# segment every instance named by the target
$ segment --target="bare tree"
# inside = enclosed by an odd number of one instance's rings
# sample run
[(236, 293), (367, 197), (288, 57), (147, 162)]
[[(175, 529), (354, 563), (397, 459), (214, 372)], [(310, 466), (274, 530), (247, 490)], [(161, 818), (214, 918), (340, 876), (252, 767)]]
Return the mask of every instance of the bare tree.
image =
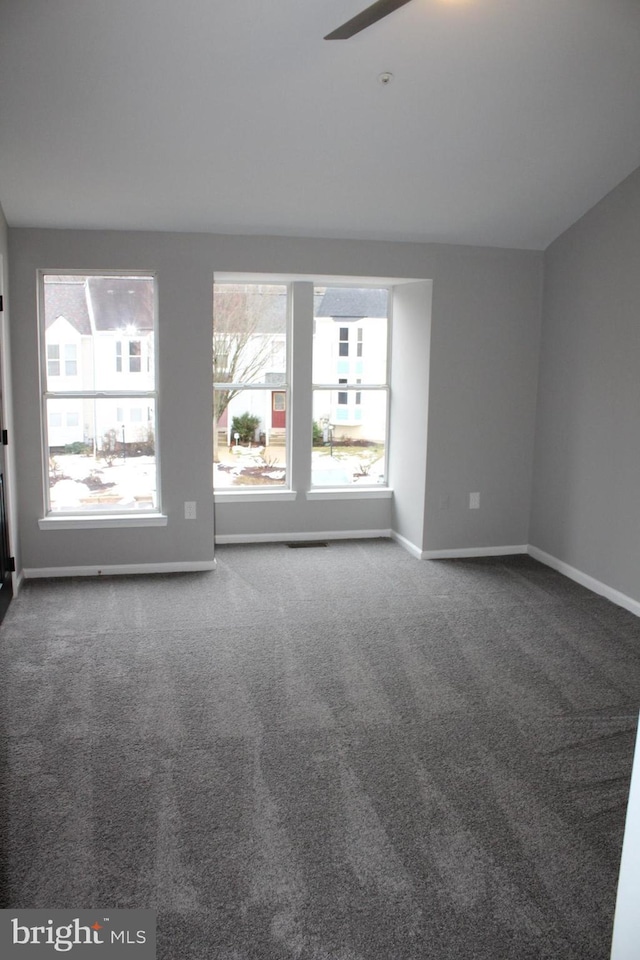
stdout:
[[(265, 310), (265, 297), (274, 292), (272, 288), (259, 285), (219, 284), (214, 286), (213, 351), (213, 381), (215, 386), (213, 398), (214, 438), (214, 461), (218, 461), (218, 423), (233, 398), (240, 392), (241, 384), (255, 382), (272, 354), (275, 337), (274, 325), (267, 323), (269, 310)], [(229, 388), (219, 388), (223, 384), (230, 384)]]

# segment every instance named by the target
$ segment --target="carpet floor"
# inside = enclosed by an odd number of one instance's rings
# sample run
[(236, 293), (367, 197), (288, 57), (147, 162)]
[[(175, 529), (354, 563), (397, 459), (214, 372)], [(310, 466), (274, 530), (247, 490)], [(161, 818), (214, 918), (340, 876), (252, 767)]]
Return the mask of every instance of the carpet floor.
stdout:
[(640, 696), (640, 619), (525, 556), (421, 563), (390, 541), (331, 542), (327, 547), (292, 550), (281, 544), (219, 547), (215, 573), (26, 582), (0, 629), (2, 762), (2, 905), (13, 907), (117, 908), (144, 907), (158, 910), (158, 960), (603, 960), (608, 958)]

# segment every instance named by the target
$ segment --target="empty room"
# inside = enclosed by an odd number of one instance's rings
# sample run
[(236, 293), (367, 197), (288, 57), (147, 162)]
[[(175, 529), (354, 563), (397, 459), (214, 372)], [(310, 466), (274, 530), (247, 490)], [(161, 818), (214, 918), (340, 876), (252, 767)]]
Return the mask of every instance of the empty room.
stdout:
[(0, 940), (3, 956), (88, 951), (95, 945), (160, 960), (633, 960), (640, 957), (636, 912), (640, 847), (640, 759), (634, 768), (640, 699), (640, 376), (640, 5), (632, 0), (270, 0), (27, 0), (0, 0), (0, 856)]

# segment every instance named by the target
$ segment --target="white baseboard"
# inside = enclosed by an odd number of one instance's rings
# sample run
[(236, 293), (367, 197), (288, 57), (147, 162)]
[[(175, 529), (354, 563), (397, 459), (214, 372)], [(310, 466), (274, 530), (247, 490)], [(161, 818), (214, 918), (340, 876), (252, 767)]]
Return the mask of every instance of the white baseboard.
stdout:
[(473, 558), (507, 556), (528, 553), (528, 546), (526, 545), (507, 545), (491, 547), (456, 548), (452, 549), (423, 551), (422, 558), (431, 560), (444, 559)]
[(214, 570), (217, 562), (213, 559), (209, 561), (178, 561), (174, 562), (152, 563), (80, 566), (37, 568), (25, 568), (23, 572), (25, 579), (69, 577), (126, 575), (189, 572), (202, 572)]
[(531, 557), (554, 569), (595, 593), (626, 609), (637, 616), (640, 616), (640, 602), (624, 594), (557, 558), (529, 544), (528, 552)]
[(406, 550), (413, 556), (418, 559), (424, 559), (425, 555), (423, 551), (411, 541), (394, 531), (391, 531), (391, 538)]
[(317, 541), (348, 539), (389, 539), (392, 535), (391, 529), (377, 530), (328, 531), (320, 532), (292, 532), (286, 533), (278, 532), (258, 534), (240, 534), (216, 535), (215, 541), (217, 545), (280, 542)]
[[(224, 535), (215, 536), (216, 544), (230, 544), (352, 539), (392, 539), (418, 559), (436, 560), (443, 559), (493, 557), (520, 554), (526, 554), (566, 576), (595, 593), (622, 607), (635, 615), (640, 617), (640, 602), (532, 545), (521, 545), (463, 548), (423, 551), (406, 538), (389, 529), (369, 530)], [(184, 561), (152, 563), (32, 568), (25, 568), (18, 574), (14, 583), (16, 596), (26, 579), (95, 576), (102, 576), (212, 571), (216, 566), (216, 560), (206, 561)]]

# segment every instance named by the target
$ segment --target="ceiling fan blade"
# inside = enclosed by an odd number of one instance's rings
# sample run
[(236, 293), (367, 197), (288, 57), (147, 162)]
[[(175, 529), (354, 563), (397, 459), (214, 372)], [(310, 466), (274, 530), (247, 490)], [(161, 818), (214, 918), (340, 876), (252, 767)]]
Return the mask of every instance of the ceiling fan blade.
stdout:
[(325, 40), (347, 39), (358, 33), (402, 6), (409, 2), (409, 0), (378, 0), (363, 11), (326, 36)]

